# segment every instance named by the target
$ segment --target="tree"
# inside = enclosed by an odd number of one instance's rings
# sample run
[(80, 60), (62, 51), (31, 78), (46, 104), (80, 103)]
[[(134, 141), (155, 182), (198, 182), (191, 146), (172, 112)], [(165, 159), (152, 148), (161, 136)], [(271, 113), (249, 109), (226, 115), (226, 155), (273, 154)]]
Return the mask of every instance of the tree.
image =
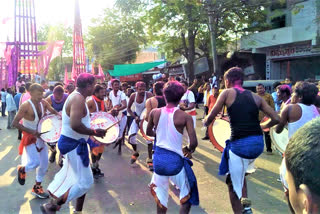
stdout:
[(129, 62), (133, 62), (136, 58), (136, 54), (140, 49), (140, 45), (145, 44), (146, 41), (143, 27), (139, 18), (139, 17), (130, 16), (128, 15), (124, 16), (121, 12), (117, 10), (105, 9), (103, 16), (95, 19), (93, 21), (94, 26), (89, 27), (89, 32), (85, 40), (88, 55), (96, 60), (105, 69), (113, 69), (113, 64), (121, 64)]
[[(218, 52), (225, 52), (229, 50), (232, 43), (237, 39), (235, 34), (239, 35), (256, 30), (264, 26), (265, 22), (265, 9), (260, 5), (266, 1), (258, 0), (247, 1), (233, 0), (161, 0), (155, 0), (149, 1), (139, 0), (130, 2), (130, 4), (125, 4), (126, 0), (117, 0), (116, 5), (127, 13), (138, 13), (143, 14), (142, 19), (147, 28), (150, 41), (156, 42), (160, 42), (159, 47), (164, 50), (169, 60), (174, 59), (182, 55), (187, 59), (187, 64), (189, 76), (192, 79), (194, 75), (193, 64), (196, 58), (204, 56), (214, 58), (215, 72), (220, 76), (219, 65), (217, 55)], [(213, 57), (212, 55), (210, 45), (210, 33), (212, 33), (214, 40), (213, 48), (215, 53)], [(209, 22), (208, 11), (213, 16), (213, 26), (211, 30)]]
[[(63, 40), (64, 44), (61, 53), (61, 57), (58, 57), (54, 59), (50, 62), (49, 70), (47, 78), (49, 79), (56, 80), (61, 80), (60, 77), (64, 75), (64, 71), (65, 65), (69, 63), (70, 58), (71, 56), (71, 65), (72, 63), (73, 46), (72, 39), (73, 35), (73, 31), (71, 27), (67, 27), (62, 24), (59, 24), (55, 25), (43, 25), (39, 30), (37, 36), (38, 34), (38, 41), (48, 42), (53, 41)], [(45, 48), (47, 47), (43, 47), (41, 48)]]

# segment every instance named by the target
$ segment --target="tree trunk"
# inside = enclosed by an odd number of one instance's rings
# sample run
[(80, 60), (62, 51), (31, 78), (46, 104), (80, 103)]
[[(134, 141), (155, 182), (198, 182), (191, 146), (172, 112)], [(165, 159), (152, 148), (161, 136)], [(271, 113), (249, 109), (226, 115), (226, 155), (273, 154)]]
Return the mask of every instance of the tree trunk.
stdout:
[(219, 79), (222, 74), (220, 73), (220, 69), (218, 61), (218, 57), (216, 44), (217, 30), (217, 24), (212, 13), (211, 15), (210, 13), (209, 18), (210, 33), (211, 43), (212, 52), (213, 64), (213, 71), (215, 74), (218, 81), (218, 88), (220, 83), (219, 80)]
[(194, 78), (194, 66), (193, 66), (195, 59), (195, 34), (194, 36), (193, 31), (189, 30), (188, 35), (188, 59), (187, 57), (188, 63), (188, 69), (189, 73), (188, 75), (190, 80), (192, 81)]

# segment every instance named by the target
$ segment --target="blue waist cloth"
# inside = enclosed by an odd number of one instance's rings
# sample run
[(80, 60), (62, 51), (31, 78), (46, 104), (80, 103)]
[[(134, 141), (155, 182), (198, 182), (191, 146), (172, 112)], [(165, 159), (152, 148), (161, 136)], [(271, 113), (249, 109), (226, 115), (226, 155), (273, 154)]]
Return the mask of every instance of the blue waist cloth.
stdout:
[(91, 150), (96, 147), (99, 147), (100, 145), (96, 143), (89, 137), (87, 141), (87, 142), (89, 145)]
[(181, 172), (182, 168), (184, 168), (189, 182), (190, 190), (190, 199), (187, 201), (192, 205), (199, 205), (199, 196), (196, 178), (192, 169), (193, 164), (191, 160), (185, 157), (183, 157), (176, 153), (172, 151), (163, 148), (157, 147), (156, 146), (153, 160), (154, 172), (159, 175), (166, 176), (172, 176), (176, 175)]
[(72, 138), (67, 137), (63, 135), (61, 135), (58, 141), (58, 147), (62, 155), (63, 155), (77, 148), (77, 153), (80, 157), (84, 166), (87, 167), (89, 166), (89, 154), (86, 140), (82, 138), (80, 140), (76, 140)]
[(251, 136), (233, 141), (227, 140), (226, 142), (226, 146), (223, 152), (219, 168), (219, 175), (224, 175), (229, 172), (229, 167), (228, 163), (229, 155), (229, 151), (230, 149), (233, 153), (242, 158), (249, 159), (254, 159), (258, 157), (263, 151), (264, 147), (264, 144), (263, 135), (257, 135), (255, 136)]

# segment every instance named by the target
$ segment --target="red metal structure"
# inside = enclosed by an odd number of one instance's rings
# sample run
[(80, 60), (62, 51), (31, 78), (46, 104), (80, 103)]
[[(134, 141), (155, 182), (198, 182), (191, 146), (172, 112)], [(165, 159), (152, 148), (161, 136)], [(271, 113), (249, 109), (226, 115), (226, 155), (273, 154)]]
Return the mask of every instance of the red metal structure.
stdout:
[(85, 52), (83, 40), (82, 35), (82, 27), (80, 15), (79, 1), (75, 0), (75, 16), (74, 23), (73, 42), (73, 59), (72, 78), (74, 80), (76, 80), (78, 75), (82, 73), (86, 72), (86, 67)]

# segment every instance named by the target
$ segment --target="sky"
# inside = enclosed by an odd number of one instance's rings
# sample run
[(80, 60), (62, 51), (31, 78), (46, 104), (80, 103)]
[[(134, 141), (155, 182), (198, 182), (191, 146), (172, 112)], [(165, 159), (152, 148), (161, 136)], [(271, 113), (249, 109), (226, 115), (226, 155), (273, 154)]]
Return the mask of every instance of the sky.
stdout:
[[(64, 23), (63, 24), (71, 26), (73, 25), (74, 13), (74, 4), (75, 0), (34, 0), (35, 2), (37, 29), (42, 25), (47, 24)], [(80, 8), (81, 19), (82, 21), (83, 31), (86, 32), (90, 23), (92, 18), (97, 17), (103, 12), (103, 9), (113, 7), (115, 0), (79, 0)], [(10, 34), (11, 39), (13, 34), (13, 29), (14, 21), (13, 23), (14, 11), (14, 0), (0, 0), (0, 42), (5, 42), (8, 34)], [(2, 22), (6, 17), (12, 18), (4, 24)]]

